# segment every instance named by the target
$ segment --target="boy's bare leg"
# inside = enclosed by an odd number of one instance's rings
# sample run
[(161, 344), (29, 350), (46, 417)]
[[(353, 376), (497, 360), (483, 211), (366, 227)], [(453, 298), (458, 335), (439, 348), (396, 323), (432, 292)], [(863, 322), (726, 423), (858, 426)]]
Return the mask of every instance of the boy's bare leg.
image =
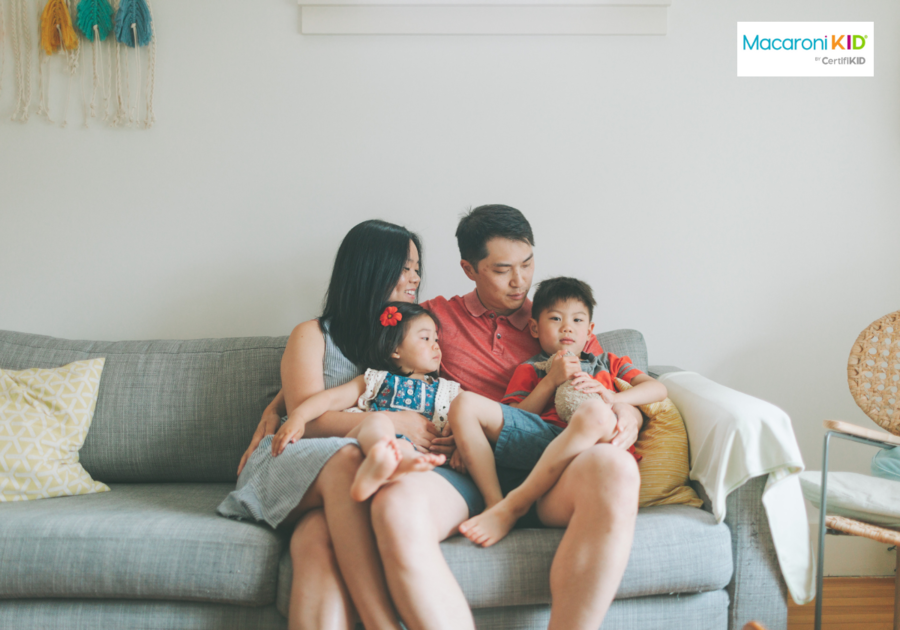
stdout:
[(391, 594), (406, 626), (411, 630), (474, 630), (474, 622), (466, 600), (440, 549), (440, 541), (455, 534), (459, 525), (468, 515), (468, 507), (462, 495), (446, 480), (434, 472), (418, 475), (408, 475), (396, 482), (383, 487), (372, 499), (372, 522)]
[(551, 566), (550, 580), (552, 604), (549, 630), (594, 630), (600, 626), (616, 593), (629, 558), (637, 513), (640, 477), (634, 457), (622, 448), (606, 444), (598, 444), (577, 456), (563, 473), (556, 485), (537, 502), (538, 515), (542, 523), (551, 527), (567, 527)]
[(351, 497), (357, 501), (365, 501), (383, 485), (398, 478), (403, 473), (428, 471), (444, 462), (446, 456), (430, 454), (418, 454), (408, 442), (402, 441), (408, 448), (401, 446), (396, 436), (394, 425), (387, 414), (375, 413), (368, 416), (348, 437), (356, 437), (366, 458), (360, 467), (350, 489)]
[(601, 400), (587, 400), (580, 405), (565, 430), (550, 443), (525, 481), (496, 504), (462, 524), (460, 531), (474, 543), (487, 547), (496, 543), (508, 534), (518, 519), (526, 514), (531, 505), (551, 489), (574, 458), (599, 442), (609, 442), (615, 433), (616, 418), (610, 406)]
[(456, 445), (460, 452), (467, 470), (481, 492), (487, 506), (495, 505), (503, 498), (496, 469), (492, 444), (496, 443), (503, 426), (503, 416), (500, 404), (470, 392), (460, 392), (451, 405), (448, 417)]

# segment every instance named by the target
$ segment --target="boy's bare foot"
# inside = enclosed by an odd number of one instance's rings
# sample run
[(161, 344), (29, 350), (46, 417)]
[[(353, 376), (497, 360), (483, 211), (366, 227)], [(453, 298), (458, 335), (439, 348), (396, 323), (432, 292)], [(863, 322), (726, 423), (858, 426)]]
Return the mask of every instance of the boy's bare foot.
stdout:
[(357, 501), (365, 501), (381, 487), (391, 479), (403, 458), (395, 437), (385, 437), (374, 444), (370, 449), (365, 459), (359, 468), (350, 489), (351, 498)]
[(407, 473), (414, 472), (427, 472), (444, 463), (446, 459), (445, 455), (425, 454), (417, 454), (402, 458), (390, 480), (392, 481)]
[(491, 546), (506, 536), (511, 530), (518, 519), (522, 514), (512, 509), (507, 500), (503, 500), (482, 512), (482, 513), (463, 522), (459, 527), (459, 532), (476, 544), (486, 547)]

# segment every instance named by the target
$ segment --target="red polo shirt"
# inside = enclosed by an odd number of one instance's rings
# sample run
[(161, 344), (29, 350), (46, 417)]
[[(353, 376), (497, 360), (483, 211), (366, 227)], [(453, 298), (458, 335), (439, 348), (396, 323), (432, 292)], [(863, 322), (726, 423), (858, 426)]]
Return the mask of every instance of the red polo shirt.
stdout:
[[(522, 307), (509, 316), (498, 315), (484, 306), (474, 291), (464, 296), (455, 296), (449, 300), (440, 296), (424, 302), (422, 306), (434, 312), (441, 322), (440, 345), (442, 352), (441, 377), (459, 382), (463, 390), (474, 392), (498, 402), (502, 399), (517, 366), (541, 352), (541, 347), (528, 329), (532, 303), (527, 298)], [(584, 350), (594, 354), (601, 354), (603, 349), (592, 334)]]

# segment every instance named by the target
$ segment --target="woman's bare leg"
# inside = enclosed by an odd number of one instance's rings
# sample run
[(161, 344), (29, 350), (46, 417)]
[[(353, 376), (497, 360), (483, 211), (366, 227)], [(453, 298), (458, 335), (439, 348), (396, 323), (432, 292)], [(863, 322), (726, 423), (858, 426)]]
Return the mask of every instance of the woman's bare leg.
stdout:
[(364, 625), (368, 629), (388, 628), (400, 630), (399, 620), (387, 590), (369, 515), (369, 503), (352, 501), (349, 488), (364, 457), (356, 446), (346, 446), (332, 456), (295, 510), (289, 515), (288, 519), (318, 507), (322, 507), (341, 576)]
[(440, 549), (439, 542), (455, 534), (458, 526), (468, 515), (468, 507), (461, 495), (444, 479), (434, 472), (407, 476), (382, 488), (372, 499), (372, 522), (391, 594), (409, 630), (474, 630), (474, 622), (467, 602)]
[(290, 551), (293, 570), (288, 621), (288, 630), (351, 630), (355, 625), (357, 616), (338, 567), (331, 538), (322, 509), (315, 509), (302, 516), (294, 529), (290, 543)]

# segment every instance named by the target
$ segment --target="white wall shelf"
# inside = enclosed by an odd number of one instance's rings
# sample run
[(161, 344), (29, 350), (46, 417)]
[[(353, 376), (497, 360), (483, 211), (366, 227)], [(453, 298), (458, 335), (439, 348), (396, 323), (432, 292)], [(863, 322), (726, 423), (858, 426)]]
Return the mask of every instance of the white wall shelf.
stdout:
[(665, 35), (667, 31), (667, 10), (672, 0), (300, 0), (300, 33), (311, 35)]

